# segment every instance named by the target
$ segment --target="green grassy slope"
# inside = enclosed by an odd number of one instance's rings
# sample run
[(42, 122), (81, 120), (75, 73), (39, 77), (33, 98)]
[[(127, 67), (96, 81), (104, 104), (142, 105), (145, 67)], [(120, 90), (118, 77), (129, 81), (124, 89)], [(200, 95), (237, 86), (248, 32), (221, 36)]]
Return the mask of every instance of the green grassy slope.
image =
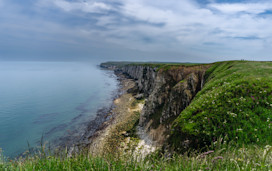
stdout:
[(197, 147), (202, 147), (209, 144), (213, 141), (217, 141), (218, 137), (222, 137), (225, 142), (234, 141), (241, 145), (244, 144), (257, 143), (261, 144), (266, 143), (272, 144), (272, 62), (260, 62), (238, 61), (232, 61), (228, 62), (222, 62), (213, 64), (206, 72), (206, 83), (203, 89), (196, 96), (192, 102), (180, 115), (174, 122), (173, 131), (171, 141), (176, 147), (180, 146), (180, 142), (188, 139), (192, 141), (190, 146)]

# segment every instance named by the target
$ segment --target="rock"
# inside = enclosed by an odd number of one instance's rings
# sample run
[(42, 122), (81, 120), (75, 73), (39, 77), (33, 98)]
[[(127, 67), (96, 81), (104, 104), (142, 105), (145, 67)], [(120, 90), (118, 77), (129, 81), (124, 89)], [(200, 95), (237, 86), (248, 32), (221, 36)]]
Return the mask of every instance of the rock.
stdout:
[(129, 137), (129, 134), (125, 131), (123, 131), (122, 133), (121, 131), (121, 135), (125, 137)]
[(139, 99), (146, 98), (145, 104), (141, 113), (140, 118), (139, 125), (144, 128), (147, 134), (152, 131), (152, 137), (155, 142), (157, 136), (161, 140), (163, 135), (166, 140), (170, 132), (170, 127), (173, 120), (177, 118), (182, 111), (188, 106), (196, 94), (200, 91), (203, 86), (204, 82), (204, 76), (205, 72), (208, 67), (204, 65), (192, 66), (183, 66), (173, 67), (169, 69), (163, 69), (157, 70), (157, 68), (150, 66), (144, 65), (138, 64), (140, 65), (125, 65), (118, 67), (110, 67), (115, 69), (115, 71), (120, 73), (126, 74), (130, 78), (135, 80), (137, 86), (130, 90), (132, 92), (136, 94), (134, 98)]
[(138, 94), (134, 96), (136, 98), (134, 99), (140, 100), (144, 98), (144, 94)]

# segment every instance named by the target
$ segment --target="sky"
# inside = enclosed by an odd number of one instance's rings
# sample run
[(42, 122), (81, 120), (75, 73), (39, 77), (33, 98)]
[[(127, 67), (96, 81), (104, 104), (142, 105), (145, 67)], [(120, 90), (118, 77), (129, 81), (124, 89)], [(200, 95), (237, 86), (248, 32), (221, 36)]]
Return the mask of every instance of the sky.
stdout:
[(38, 61), (111, 61), (119, 60), (132, 61), (155, 61), (190, 62), (210, 62), (226, 60), (272, 60), (272, 0), (262, 0), (22, 0), (0, 0), (0, 60), (17, 61), (33, 60)]

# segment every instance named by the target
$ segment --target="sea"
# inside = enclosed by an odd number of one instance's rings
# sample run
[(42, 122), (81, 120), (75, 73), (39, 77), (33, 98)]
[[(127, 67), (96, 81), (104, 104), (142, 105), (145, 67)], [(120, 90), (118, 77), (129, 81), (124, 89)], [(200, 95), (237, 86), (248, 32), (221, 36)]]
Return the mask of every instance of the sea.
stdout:
[(100, 68), (97, 64), (91, 63), (69, 62), (0, 62), (0, 146), (2, 155), (8, 158), (13, 158), (24, 153), (27, 149), (38, 147), (42, 141), (48, 144), (56, 142), (63, 136), (69, 136), (69, 133), (82, 129), (82, 125), (95, 119), (98, 109), (112, 106), (112, 100), (115, 95), (118, 88), (118, 82), (112, 71), (104, 70)]

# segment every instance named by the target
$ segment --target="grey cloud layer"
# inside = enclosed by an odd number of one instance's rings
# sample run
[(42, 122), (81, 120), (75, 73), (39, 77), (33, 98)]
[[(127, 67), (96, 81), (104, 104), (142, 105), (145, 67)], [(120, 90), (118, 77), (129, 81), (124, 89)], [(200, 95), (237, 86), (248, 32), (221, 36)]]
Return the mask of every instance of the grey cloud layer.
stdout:
[[(32, 32), (37, 36), (33, 38), (34, 43), (55, 44), (60, 47), (59, 54), (62, 55), (61, 48), (65, 48), (69, 47), (75, 54), (79, 51), (87, 56), (103, 56), (107, 58), (108, 53), (104, 54), (103, 49), (107, 51), (118, 59), (118, 56), (123, 57), (133, 57), (141, 55), (148, 57), (147, 60), (159, 60), (164, 59), (165, 55), (169, 52), (170, 60), (177, 61), (183, 60), (192, 61), (210, 61), (230, 59), (269, 60), (272, 49), (272, 28), (272, 3), (266, 1), (227, 3), (212, 2), (205, 4), (200, 4), (195, 1), (189, 0), (158, 0), (154, 1), (140, 0), (106, 0), (102, 1), (88, 0), (40, 0), (33, 4), (29, 13), (25, 13), (22, 9), (23, 4), (17, 3), (12, 4), (6, 1), (0, 0), (0, 7), (7, 13), (0, 18), (4, 22), (0, 27), (0, 34), (11, 35), (22, 41), (28, 38), (26, 33)], [(8, 12), (5, 8), (8, 5), (12, 7)], [(47, 45), (48, 50), (50, 51), (50, 45)], [(12, 30), (5, 31), (8, 27)], [(14, 43), (14, 45), (21, 46), (20, 44)], [(44, 47), (36, 47), (41, 50)], [(14, 22), (8, 21), (13, 18)], [(190, 58), (178, 58), (180, 57), (188, 57)]]

